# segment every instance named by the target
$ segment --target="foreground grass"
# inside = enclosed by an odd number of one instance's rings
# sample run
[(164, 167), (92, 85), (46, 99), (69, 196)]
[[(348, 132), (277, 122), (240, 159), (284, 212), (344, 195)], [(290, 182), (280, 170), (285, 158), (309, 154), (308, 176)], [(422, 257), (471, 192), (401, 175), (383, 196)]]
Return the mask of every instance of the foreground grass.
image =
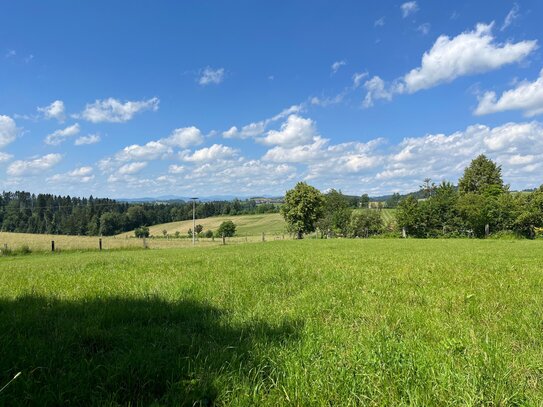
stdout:
[(283, 241), (232, 246), (174, 250), (52, 254), (0, 259), (0, 387), (21, 370), (23, 374), (0, 394), (0, 405), (118, 404), (197, 405), (221, 404), (238, 405), (539, 405), (543, 403), (543, 244), (531, 241), (403, 240), (316, 240), (299, 242)]

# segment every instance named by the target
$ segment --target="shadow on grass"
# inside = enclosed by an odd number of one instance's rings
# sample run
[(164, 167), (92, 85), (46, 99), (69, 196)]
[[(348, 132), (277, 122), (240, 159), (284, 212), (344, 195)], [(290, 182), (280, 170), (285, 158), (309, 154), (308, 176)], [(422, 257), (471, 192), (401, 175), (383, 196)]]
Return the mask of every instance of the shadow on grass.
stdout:
[(274, 326), (261, 322), (232, 326), (225, 312), (200, 302), (184, 301), (173, 303), (154, 298), (141, 299), (111, 298), (71, 301), (57, 300), (44, 297), (27, 296), (12, 300), (0, 299), (0, 387), (10, 380), (17, 372), (22, 371), (22, 375), (0, 394), (0, 405), (115, 405), (119, 404), (144, 405), (154, 404), (179, 405), (213, 405), (219, 393), (233, 385), (237, 386), (251, 382), (249, 375), (262, 370), (266, 360), (258, 359), (267, 348), (280, 345), (297, 337), (297, 323), (288, 321)]

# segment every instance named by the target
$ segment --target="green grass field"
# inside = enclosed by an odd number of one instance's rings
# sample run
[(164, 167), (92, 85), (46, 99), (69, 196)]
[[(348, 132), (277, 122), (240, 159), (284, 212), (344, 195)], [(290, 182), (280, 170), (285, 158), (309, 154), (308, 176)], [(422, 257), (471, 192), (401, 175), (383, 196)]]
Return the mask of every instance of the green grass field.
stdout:
[(268, 405), (333, 406), (364, 405), (473, 405), (543, 405), (543, 243), (535, 241), (422, 240), (335, 240), (279, 241), (203, 248), (46, 254), (0, 258), (0, 388), (18, 372), (23, 373), (0, 394), (0, 405)]
[[(204, 227), (204, 231), (209, 230), (216, 231), (221, 223), (226, 220), (232, 220), (236, 225), (236, 233), (241, 236), (254, 236), (261, 235), (263, 232), (267, 234), (277, 234), (284, 233), (286, 224), (282, 216), (278, 213), (270, 214), (245, 215), (229, 216), (222, 216), (199, 219), (196, 220), (196, 224), (200, 224)], [(187, 235), (189, 229), (193, 227), (193, 220), (174, 222), (150, 226), (150, 235), (162, 236), (164, 229), (172, 236), (177, 230), (183, 235)], [(132, 231), (118, 235), (122, 237), (126, 235), (133, 236), (134, 232)]]

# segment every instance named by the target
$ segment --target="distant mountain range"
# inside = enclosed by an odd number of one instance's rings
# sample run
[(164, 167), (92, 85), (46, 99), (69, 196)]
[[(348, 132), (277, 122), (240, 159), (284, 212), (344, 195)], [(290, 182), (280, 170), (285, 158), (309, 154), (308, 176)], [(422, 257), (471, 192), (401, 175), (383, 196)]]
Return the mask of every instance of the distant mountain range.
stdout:
[[(171, 202), (190, 201), (192, 197), (188, 196), (164, 195), (165, 196), (152, 197), (130, 198), (116, 198), (116, 201), (122, 202), (137, 203), (165, 202)], [(231, 201), (235, 199), (243, 200), (252, 199), (280, 199), (283, 197), (275, 197), (267, 195), (261, 195), (257, 197), (248, 196), (222, 195), (211, 195), (213, 196), (198, 197), (198, 201), (202, 202), (221, 201)]]

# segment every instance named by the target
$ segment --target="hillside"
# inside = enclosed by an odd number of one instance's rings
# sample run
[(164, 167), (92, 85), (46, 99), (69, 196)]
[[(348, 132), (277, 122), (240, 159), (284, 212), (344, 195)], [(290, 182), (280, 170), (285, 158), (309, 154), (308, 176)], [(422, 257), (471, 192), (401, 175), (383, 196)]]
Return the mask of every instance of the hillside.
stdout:
[[(286, 225), (281, 215), (276, 212), (271, 214), (245, 215), (212, 217), (200, 219), (196, 219), (196, 224), (202, 224), (204, 231), (211, 230), (215, 231), (224, 220), (231, 220), (237, 225), (236, 234), (240, 236), (252, 236), (259, 235), (263, 232), (267, 234), (276, 234), (283, 233)], [(176, 222), (154, 225), (149, 227), (151, 235), (158, 236), (162, 236), (164, 230), (171, 235), (178, 231), (183, 235), (187, 235), (189, 229), (193, 227), (193, 220), (185, 220)], [(129, 236), (134, 236), (134, 232), (130, 231), (119, 235), (120, 237)]]

